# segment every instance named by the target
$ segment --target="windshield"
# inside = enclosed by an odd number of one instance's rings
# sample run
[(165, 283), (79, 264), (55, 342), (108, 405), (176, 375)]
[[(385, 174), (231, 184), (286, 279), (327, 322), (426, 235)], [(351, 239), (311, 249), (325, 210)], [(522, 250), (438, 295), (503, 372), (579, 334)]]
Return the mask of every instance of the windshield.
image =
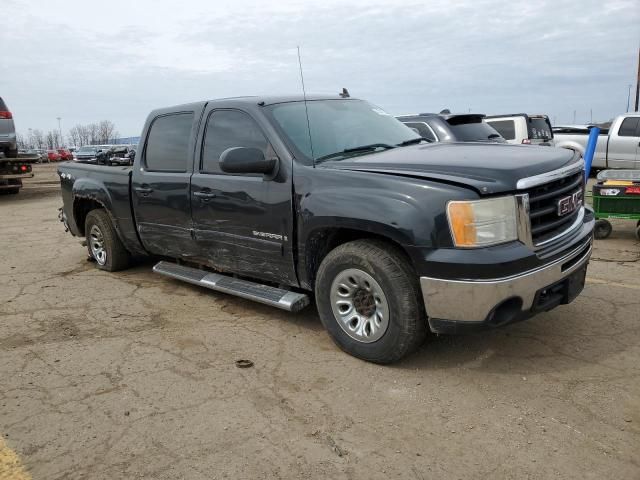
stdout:
[(456, 141), (468, 142), (481, 141), (505, 142), (504, 138), (491, 126), (483, 122), (482, 117), (480, 117), (458, 120), (455, 117), (448, 120), (448, 122), (453, 133)]
[(94, 147), (82, 147), (76, 152), (79, 153), (92, 153), (96, 152), (97, 149)]
[[(378, 107), (361, 100), (316, 100), (307, 102), (313, 150), (312, 156), (304, 102), (296, 102), (277, 104), (271, 107), (271, 113), (292, 147), (305, 157), (316, 159), (332, 156), (332, 160), (375, 151), (377, 146), (394, 147), (408, 140), (421, 139), (414, 131)], [(370, 146), (364, 150), (359, 147)], [(344, 152), (351, 149), (355, 151)]]

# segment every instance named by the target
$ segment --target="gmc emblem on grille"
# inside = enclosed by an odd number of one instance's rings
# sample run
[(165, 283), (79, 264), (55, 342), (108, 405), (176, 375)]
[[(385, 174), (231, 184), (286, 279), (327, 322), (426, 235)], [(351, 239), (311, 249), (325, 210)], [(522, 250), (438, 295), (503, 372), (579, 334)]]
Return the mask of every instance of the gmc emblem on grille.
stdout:
[(582, 202), (582, 191), (577, 191), (570, 195), (562, 198), (558, 200), (557, 207), (557, 216), (564, 216), (569, 214), (573, 212), (578, 208), (579, 208)]

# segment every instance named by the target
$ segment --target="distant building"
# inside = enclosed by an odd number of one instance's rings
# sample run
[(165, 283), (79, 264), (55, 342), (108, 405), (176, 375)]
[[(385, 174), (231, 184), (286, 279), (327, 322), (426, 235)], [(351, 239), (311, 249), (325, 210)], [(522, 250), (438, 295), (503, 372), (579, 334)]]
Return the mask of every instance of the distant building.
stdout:
[(141, 137), (138, 136), (134, 137), (125, 137), (114, 139), (112, 143), (115, 144), (132, 144), (137, 145), (139, 142), (140, 138)]

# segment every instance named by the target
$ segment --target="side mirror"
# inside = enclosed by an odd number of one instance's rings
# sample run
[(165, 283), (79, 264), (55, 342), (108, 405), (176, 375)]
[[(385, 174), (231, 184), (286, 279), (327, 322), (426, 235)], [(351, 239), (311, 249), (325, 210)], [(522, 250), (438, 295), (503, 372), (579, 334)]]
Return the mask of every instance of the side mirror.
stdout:
[(277, 158), (266, 159), (263, 152), (259, 149), (246, 147), (235, 147), (225, 150), (220, 157), (220, 168), (224, 173), (239, 174), (268, 174), (273, 171), (277, 163)]

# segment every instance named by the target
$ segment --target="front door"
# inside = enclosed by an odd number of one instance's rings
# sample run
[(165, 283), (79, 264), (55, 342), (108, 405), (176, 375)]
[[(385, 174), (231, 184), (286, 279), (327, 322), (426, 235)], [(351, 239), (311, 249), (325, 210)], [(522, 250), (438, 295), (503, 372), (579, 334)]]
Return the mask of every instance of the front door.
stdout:
[(233, 147), (252, 147), (262, 150), (266, 158), (278, 157), (263, 131), (255, 120), (246, 112), (233, 109), (213, 109), (205, 112), (201, 142), (197, 151), (191, 190), (191, 203), (194, 233), (200, 257), (205, 263), (217, 269), (289, 285), (297, 285), (292, 248), (293, 243), (291, 165), (281, 160), (274, 174), (227, 174), (221, 171), (219, 164), (220, 155), (226, 150)]
[(191, 161), (193, 148), (192, 131), (194, 119), (194, 112), (179, 112), (159, 116), (151, 123), (138, 168), (134, 168), (132, 180), (132, 200), (136, 223), (143, 245), (150, 253), (178, 258), (189, 257), (194, 254), (194, 243), (191, 233), (191, 217), (189, 193), (190, 189)]

